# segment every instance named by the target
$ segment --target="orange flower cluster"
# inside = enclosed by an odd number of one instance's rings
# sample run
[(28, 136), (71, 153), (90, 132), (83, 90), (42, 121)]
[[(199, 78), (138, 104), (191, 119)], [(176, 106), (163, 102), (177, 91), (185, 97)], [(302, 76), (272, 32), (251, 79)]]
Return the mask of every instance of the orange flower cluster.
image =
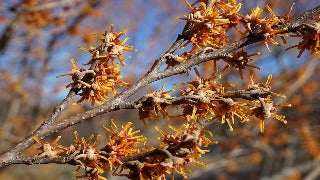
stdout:
[(303, 41), (294, 46), (288, 48), (286, 49), (290, 49), (296, 47), (300, 50), (298, 56), (296, 57), (300, 58), (305, 49), (310, 50), (311, 53), (314, 54), (320, 55), (320, 16), (313, 25), (305, 25), (294, 35), (291, 36), (294, 37), (301, 37)]
[(284, 123), (285, 124), (287, 124), (287, 122), (284, 115), (280, 115), (276, 114), (278, 108), (281, 107), (291, 107), (291, 104), (282, 104), (274, 105), (272, 99), (272, 95), (275, 96), (279, 96), (283, 98), (285, 98), (285, 96), (277, 93), (271, 92), (271, 88), (270, 84), (271, 82), (272, 76), (270, 73), (267, 80), (264, 84), (260, 83), (255, 83), (255, 82), (252, 76), (251, 78), (252, 84), (249, 85), (248, 88), (249, 91), (254, 91), (259, 90), (270, 91), (271, 95), (266, 98), (258, 98), (258, 101), (256, 101), (252, 102), (253, 107), (251, 107), (249, 112), (248, 113), (248, 114), (253, 115), (259, 119), (260, 119), (260, 131), (264, 133), (264, 123), (265, 119), (274, 118)]
[[(207, 49), (218, 49), (223, 47), (229, 42), (229, 38), (227, 35), (228, 31), (233, 28), (241, 34), (244, 35), (249, 35), (251, 34), (263, 36), (263, 41), (270, 52), (268, 41), (274, 45), (279, 46), (281, 45), (273, 38), (280, 37), (284, 43), (286, 43), (285, 36), (287, 36), (287, 28), (283, 25), (289, 22), (292, 18), (291, 14), (294, 4), (288, 10), (285, 15), (279, 16), (275, 14), (271, 8), (267, 5), (266, 8), (269, 12), (271, 16), (269, 17), (261, 17), (263, 10), (258, 7), (252, 10), (251, 14), (244, 15), (239, 14), (242, 4), (235, 1), (237, 0), (224, 0), (214, 1), (212, 7), (207, 7), (204, 1), (199, 0), (192, 4), (187, 1), (186, 2), (190, 10), (190, 14), (185, 14), (184, 17), (178, 19), (187, 21), (187, 24), (182, 35), (189, 40), (185, 45), (181, 46), (184, 47), (191, 42), (192, 44), (192, 49), (182, 57), (186, 59), (201, 50), (207, 51)], [(315, 20), (315, 23), (311, 25), (307, 24), (303, 24), (299, 29), (292, 37), (301, 37), (302, 41), (294, 46), (287, 48), (287, 50), (296, 47), (300, 50), (298, 58), (301, 56), (305, 49), (310, 50), (312, 54), (320, 54), (320, 17)], [(246, 32), (240, 32), (239, 25), (245, 28)], [(226, 62), (230, 65), (230, 61)]]
[(108, 132), (109, 136), (109, 141), (106, 146), (101, 149), (111, 155), (108, 156), (109, 170), (111, 172), (115, 166), (117, 170), (119, 166), (123, 164), (119, 159), (122, 158), (139, 154), (145, 152), (150, 151), (150, 149), (146, 148), (136, 148), (141, 144), (145, 145), (147, 139), (141, 135), (136, 135), (140, 133), (140, 130), (134, 131), (133, 132), (132, 124), (133, 123), (129, 122), (124, 126), (122, 127), (121, 131), (119, 131), (116, 125), (112, 120), (111, 122), (112, 124), (110, 129), (106, 127), (104, 127), (107, 132)]
[(119, 159), (138, 154), (151, 149), (137, 148), (140, 144), (144, 144), (147, 139), (140, 135), (136, 135), (141, 131), (133, 131), (132, 124), (131, 122), (127, 123), (120, 132), (112, 120), (112, 124), (111, 129), (105, 127), (105, 129), (109, 134), (108, 143), (102, 148), (97, 147), (100, 141), (100, 136), (99, 134), (93, 142), (94, 136), (95, 135), (91, 135), (87, 140), (83, 136), (80, 140), (78, 133), (74, 131), (75, 137), (74, 143), (67, 147), (61, 145), (57, 145), (57, 143), (61, 137), (60, 135), (53, 143), (43, 143), (36, 137), (33, 138), (42, 146), (37, 149), (41, 151), (38, 156), (41, 157), (45, 157), (54, 158), (63, 157), (75, 162), (77, 170), (82, 169), (85, 171), (85, 175), (81, 176), (78, 176), (78, 178), (95, 179), (107, 179), (101, 176), (105, 171), (112, 173), (113, 167), (119, 168), (123, 164)]
[(191, 5), (187, 0), (186, 2), (191, 11), (189, 14), (185, 14), (184, 17), (178, 19), (184, 20), (188, 21), (185, 31), (190, 37), (189, 41), (187, 44), (191, 42), (193, 43), (191, 53), (198, 53), (198, 51), (208, 46), (215, 48), (220, 48), (224, 46), (228, 40), (228, 38), (226, 34), (227, 30), (231, 28), (238, 23), (240, 15), (238, 13), (242, 5), (241, 3), (237, 3), (234, 1), (230, 1), (226, 2), (222, 1), (216, 1), (212, 7), (206, 7), (205, 3), (201, 2), (199, 6), (195, 6)]
[[(275, 39), (275, 37), (279, 37), (286, 43), (284, 37), (287, 36), (286, 32), (288, 29), (283, 25), (289, 22), (292, 18), (290, 14), (293, 8), (293, 4), (286, 14), (278, 17), (267, 4), (266, 8), (269, 12), (271, 16), (269, 17), (261, 17), (263, 10), (258, 7), (252, 10), (251, 14), (243, 15), (239, 13), (242, 5), (241, 3), (237, 3), (236, 0), (226, 0), (212, 1), (212, 6), (207, 7), (205, 1), (199, 0), (192, 4), (187, 1), (186, 2), (191, 12), (178, 19), (187, 21), (187, 23), (182, 34), (187, 41), (188, 42), (180, 47), (184, 48), (187, 44), (192, 43), (192, 49), (188, 52), (184, 52), (184, 54), (180, 56), (174, 55), (170, 55), (168, 66), (174, 66), (190, 58), (193, 54), (197, 54), (200, 50), (205, 53), (224, 47), (230, 43), (229, 32), (233, 28), (242, 35), (250, 35), (257, 36), (257, 38), (263, 38), (263, 42), (269, 51), (271, 51), (268, 44), (270, 42), (277, 46), (281, 46)], [(241, 78), (243, 78), (242, 70), (248, 67), (259, 68), (255, 66), (249, 65), (248, 62), (252, 60), (251, 56), (260, 55), (259, 51), (250, 55), (242, 49), (241, 51), (230, 54), (225, 57), (220, 59), (226, 62), (228, 67), (234, 67), (240, 74)], [(216, 71), (216, 66), (214, 63), (214, 67)]]
[(97, 147), (98, 144), (100, 139), (100, 135), (97, 136), (94, 142), (92, 142), (94, 135), (92, 135), (86, 140), (83, 136), (80, 140), (78, 134), (76, 131), (74, 132), (75, 136), (74, 144), (73, 144), (68, 147), (64, 148), (65, 150), (65, 154), (70, 157), (70, 156), (74, 158), (72, 159), (78, 163), (78, 167), (76, 171), (78, 171), (82, 167), (85, 171), (85, 175), (79, 177), (89, 177), (93, 179), (102, 179), (104, 178), (100, 178), (99, 174), (103, 173), (104, 171), (101, 167), (99, 161), (103, 160), (107, 160), (107, 159)]
[(256, 9), (252, 9), (252, 13), (250, 15), (246, 15), (242, 20), (243, 24), (250, 33), (258, 34), (263, 33), (264, 39), (266, 39), (262, 42), (264, 42), (268, 50), (271, 51), (268, 45), (268, 42), (271, 42), (273, 45), (280, 46), (278, 42), (273, 39), (278, 36), (282, 39), (285, 44), (286, 42), (287, 41), (283, 38), (288, 35), (284, 32), (288, 30), (286, 29), (288, 28), (280, 28), (279, 24), (281, 24), (288, 23), (290, 19), (291, 21), (291, 17), (290, 15), (294, 5), (293, 3), (291, 7), (284, 16), (277, 16), (273, 11), (268, 5), (266, 7), (269, 12), (272, 15), (269, 17), (260, 18), (261, 14), (264, 11), (258, 7)]
[(149, 91), (149, 93), (143, 97), (145, 98), (143, 99), (145, 103), (149, 104), (149, 106), (139, 108), (139, 116), (141, 120), (143, 120), (145, 125), (146, 125), (146, 122), (144, 120), (146, 118), (150, 120), (150, 121), (155, 120), (156, 120), (159, 115), (159, 112), (161, 112), (164, 117), (168, 117), (168, 113), (165, 109), (165, 106), (160, 105), (163, 103), (167, 103), (167, 100), (172, 98), (170, 95), (170, 93), (174, 92), (174, 90), (164, 91), (164, 85), (160, 91), (154, 91), (150, 86)]
[[(143, 144), (145, 147), (146, 138), (137, 134), (141, 131), (133, 131), (131, 122), (128, 123), (119, 130), (112, 120), (111, 128), (104, 127), (108, 134), (108, 142), (101, 148), (97, 147), (100, 142), (100, 136), (99, 134), (93, 142), (94, 136), (93, 134), (86, 140), (83, 136), (80, 140), (78, 133), (74, 131), (75, 137), (74, 143), (67, 147), (57, 144), (61, 137), (60, 135), (53, 143), (43, 143), (36, 137), (33, 139), (40, 144), (38, 157), (57, 158), (61, 157), (67, 160), (69, 164), (77, 166), (77, 171), (82, 168), (86, 173), (83, 175), (77, 178), (96, 179), (106, 179), (101, 175), (106, 171), (118, 176), (125, 176), (131, 179), (141, 179), (164, 178), (166, 173), (170, 173), (177, 172), (186, 178), (186, 164), (193, 163), (204, 165), (199, 159), (201, 155), (209, 151), (207, 150), (202, 150), (201, 147), (207, 147), (212, 144), (216, 143), (207, 138), (205, 134), (213, 135), (208, 131), (202, 130), (193, 123), (184, 125), (177, 129), (172, 126), (169, 127), (176, 132), (170, 134), (158, 128), (155, 128), (164, 136), (160, 140), (160, 144), (158, 148), (138, 148)], [(138, 156), (141, 158), (134, 158)]]
[(215, 119), (220, 119), (223, 125), (226, 121), (229, 126), (231, 131), (234, 131), (231, 123), (234, 124), (235, 115), (236, 116), (241, 119), (241, 123), (249, 120), (248, 119), (245, 108), (247, 104), (243, 102), (238, 102), (231, 98), (223, 98), (223, 96), (218, 96), (228, 93), (227, 89), (233, 86), (233, 85), (229, 83), (221, 84), (214, 80), (216, 76), (212, 76), (208, 78), (201, 78), (199, 72), (196, 71), (197, 77), (196, 81), (186, 82), (186, 83), (189, 87), (185, 90), (180, 87), (179, 86), (179, 90), (182, 91), (182, 95), (191, 95), (200, 97), (200, 101), (195, 104), (190, 104), (183, 106), (183, 116), (186, 116), (188, 120), (198, 121), (199, 123), (202, 118), (209, 122)]
[(64, 147), (60, 145), (58, 145), (58, 143), (61, 138), (61, 136), (59, 136), (51, 143), (45, 142), (45, 143), (41, 141), (38, 137), (34, 136), (33, 138), (37, 143), (41, 145), (41, 146), (36, 149), (42, 152), (41, 153), (37, 155), (40, 157), (44, 157), (55, 158), (59, 156), (59, 154), (63, 152), (64, 151), (60, 149)]
[[(171, 105), (170, 102), (182, 97), (193, 99), (185, 104), (181, 102), (182, 114), (179, 116), (186, 117), (187, 121), (198, 122), (200, 125), (203, 119), (207, 122), (217, 119), (223, 124), (227, 123), (231, 131), (233, 131), (233, 124), (235, 124), (235, 118), (239, 119), (241, 123), (247, 122), (251, 119), (257, 118), (260, 119), (260, 129), (262, 133), (264, 130), (264, 120), (272, 117), (286, 124), (285, 116), (276, 114), (278, 108), (284, 106), (291, 106), (286, 104), (274, 105), (272, 101), (272, 96), (284, 96), (273, 92), (272, 93), (270, 84), (271, 80), (271, 74), (265, 83), (255, 83), (252, 78), (252, 84), (250, 84), (246, 90), (241, 90), (235, 91), (229, 90), (233, 85), (229, 83), (222, 84), (215, 80), (216, 77), (213, 75), (208, 78), (201, 78), (199, 73), (196, 68), (197, 79), (193, 81), (182, 83), (187, 85), (187, 89), (185, 89), (177, 85), (175, 87), (181, 91), (181, 97), (171, 97), (169, 93), (175, 91), (172, 90), (164, 92), (163, 89), (158, 92), (152, 92), (153, 96), (147, 96), (151, 99), (145, 101), (141, 108), (139, 109), (140, 119), (148, 118), (153, 113), (152, 120), (156, 119), (158, 116), (158, 111), (162, 112), (165, 116), (171, 117), (165, 109), (168, 105), (177, 106), (178, 104)], [(239, 97), (238, 94), (245, 94), (246, 92), (247, 96)], [(257, 94), (267, 94), (261, 97)]]
[(124, 164), (124, 168), (129, 169), (129, 174), (119, 174), (127, 177), (130, 179), (138, 179), (142, 180), (147, 179), (165, 179), (165, 174), (167, 173), (172, 175), (172, 180), (174, 177), (174, 171), (181, 175), (186, 179), (188, 170), (186, 165), (190, 163), (195, 163), (206, 166), (205, 164), (199, 160), (203, 154), (210, 151), (208, 150), (202, 150), (201, 147), (207, 147), (212, 144), (217, 144), (204, 136), (207, 134), (213, 135), (208, 131), (202, 130), (194, 124), (186, 124), (177, 129), (172, 126), (168, 126), (175, 132), (173, 133), (168, 133), (161, 129), (157, 127), (156, 128), (163, 136), (160, 140), (160, 144), (158, 148), (152, 151), (147, 155), (136, 160), (129, 161)]
[[(188, 43), (192, 42), (192, 47), (191, 54), (209, 47), (211, 48), (218, 49), (226, 45), (229, 41), (227, 34), (228, 31), (233, 28), (241, 34), (244, 35), (250, 33), (263, 35), (264, 41), (263, 41), (270, 52), (268, 44), (270, 42), (275, 45), (280, 46), (278, 42), (273, 39), (278, 36), (281, 37), (284, 43), (286, 42), (284, 38), (286, 35), (287, 28), (282, 28), (280, 26), (292, 20), (290, 14), (293, 8), (294, 3), (284, 16), (277, 16), (268, 5), (266, 7), (271, 15), (270, 17), (261, 17), (263, 10), (260, 8), (252, 9), (251, 15), (243, 15), (239, 13), (242, 5), (241, 3), (237, 3), (236, 0), (220, 0), (218, 1), (214, 1), (212, 7), (206, 7), (205, 2), (197, 1), (191, 5), (187, 0), (186, 3), (190, 9), (190, 13), (183, 16), (183, 18), (177, 18), (183, 20), (187, 20), (187, 25), (184, 31), (185, 37), (190, 37)], [(241, 32), (239, 24), (246, 28), (246, 32)], [(200, 2), (200, 6), (196, 4)]]
[[(227, 63), (226, 67), (222, 70), (222, 72), (228, 68), (231, 67), (233, 67), (238, 71), (241, 78), (242, 80), (243, 78), (243, 69), (245, 69), (247, 67), (253, 68), (260, 69), (259, 67), (252, 65), (248, 64), (252, 59), (251, 57), (253, 56), (260, 55), (260, 52), (252, 53), (254, 54), (249, 54), (242, 49), (243, 50), (234, 52), (229, 56), (223, 58), (223, 61)], [(215, 70), (216, 72), (216, 63), (214, 68)]]
[(90, 69), (80, 69), (76, 64), (74, 59), (71, 60), (73, 66), (72, 71), (70, 74), (61, 75), (57, 77), (67, 76), (71, 76), (73, 81), (73, 82), (66, 86), (66, 88), (70, 87), (82, 93), (79, 94), (82, 98), (77, 102), (80, 103), (83, 101), (89, 101), (93, 106), (95, 103), (100, 104), (105, 100), (108, 100), (110, 97), (110, 93), (114, 95), (117, 94), (116, 86), (123, 86), (128, 84), (121, 80), (122, 76), (120, 75), (122, 68), (125, 64), (124, 59), (128, 57), (122, 55), (127, 52), (132, 52), (132, 46), (128, 46), (124, 43), (129, 39), (127, 38), (121, 41), (121, 36), (125, 34), (127, 30), (124, 30), (119, 33), (114, 32), (114, 27), (111, 23), (110, 30), (100, 34), (100, 44), (96, 47), (91, 46), (90, 49), (88, 49), (81, 47), (79, 48), (90, 53), (92, 58), (86, 65), (90, 65)]

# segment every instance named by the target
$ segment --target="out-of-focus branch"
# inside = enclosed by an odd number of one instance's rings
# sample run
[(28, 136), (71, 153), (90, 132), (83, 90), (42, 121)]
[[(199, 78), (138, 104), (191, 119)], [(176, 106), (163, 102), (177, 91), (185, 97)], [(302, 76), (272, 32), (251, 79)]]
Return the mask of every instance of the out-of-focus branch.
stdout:
[[(42, 66), (40, 69), (40, 73), (38, 82), (39, 88), (37, 93), (39, 97), (36, 107), (34, 107), (36, 111), (36, 113), (39, 108), (40, 110), (42, 95), (43, 97), (43, 87), (45, 80), (46, 74), (48, 73), (49, 69), (50, 61), (52, 57), (53, 53), (55, 49), (54, 48), (60, 37), (62, 37), (65, 33), (66, 32), (70, 31), (75, 26), (85, 19), (86, 8), (83, 7), (76, 15), (74, 20), (63, 29), (58, 32), (54, 33), (50, 38), (47, 44), (46, 51), (46, 55), (43, 61)], [(100, 0), (94, 1), (96, 2), (89, 4), (93, 7), (97, 7), (101, 2)], [(52, 2), (52, 4), (53, 5), (57, 4), (57, 2)], [(93, 69), (96, 67), (94, 66), (93, 66), (89, 69)], [(67, 3), (65, 2), (60, 2), (63, 3)], [(51, 4), (51, 3), (47, 3), (50, 4)], [(40, 6), (35, 6), (38, 7)]]
[(314, 73), (316, 69), (318, 64), (319, 64), (319, 59), (313, 58), (313, 59), (309, 61), (307, 65), (304, 69), (304, 71), (302, 75), (296, 80), (295, 79), (294, 84), (293, 82), (285, 93), (287, 98), (285, 99), (279, 99), (278, 104), (282, 103), (288, 99), (290, 99), (293, 94), (303, 86)]
[(42, 4), (38, 5), (34, 7), (28, 8), (22, 8), (21, 11), (24, 12), (29, 12), (27, 13), (31, 12), (45, 10), (51, 9), (64, 6), (69, 4), (71, 5), (75, 3), (80, 0), (61, 0), (59, 1), (55, 1)]
[[(10, 22), (9, 22), (7, 26), (3, 32), (0, 37), (0, 54), (4, 52), (5, 51), (7, 46), (10, 42), (11, 38), (14, 33), (17, 26), (16, 24), (18, 21), (22, 13), (20, 12), (22, 11), (18, 11), (14, 16)], [(9, 6), (9, 10), (15, 10), (22, 5), (23, 1), (21, 1), (17, 3), (10, 7)]]
[(9, 158), (9, 159), (13, 157), (17, 158), (18, 154), (22, 153), (21, 152), (21, 149), (24, 149), (26, 143), (34, 143), (31, 141), (35, 141), (31, 138), (33, 138), (33, 136), (37, 134), (37, 132), (51, 124), (60, 116), (72, 99), (76, 94), (76, 92), (72, 89), (71, 89), (66, 97), (59, 105), (55, 107), (52, 113), (48, 119), (40, 125), (40, 127), (32, 133), (23, 141), (19, 143), (15, 146), (9, 150), (5, 153), (1, 155), (1, 160), (5, 159)]
[(3, 33), (0, 37), (0, 53), (3, 53), (6, 49), (6, 48), (10, 41), (12, 36), (14, 33), (17, 25), (16, 24), (19, 19), (20, 13), (17, 13), (15, 16), (7, 26), (3, 32)]
[(315, 180), (320, 177), (320, 166), (319, 165), (315, 167), (314, 170), (312, 170), (310, 174), (309, 173), (305, 179), (306, 180)]
[(262, 177), (263, 180), (280, 179), (282, 179), (289, 175), (291, 174), (289, 173), (295, 172), (304, 173), (308, 171), (319, 164), (319, 161), (315, 160), (314, 161), (310, 161), (299, 165), (294, 167), (288, 167), (284, 169), (278, 173), (274, 175), (271, 177)]

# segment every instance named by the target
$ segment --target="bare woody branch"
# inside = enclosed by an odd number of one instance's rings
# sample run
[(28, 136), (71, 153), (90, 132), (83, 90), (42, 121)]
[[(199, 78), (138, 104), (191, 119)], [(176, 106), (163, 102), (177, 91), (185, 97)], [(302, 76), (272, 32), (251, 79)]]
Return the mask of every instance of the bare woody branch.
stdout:
[[(222, 98), (236, 98), (248, 100), (263, 98), (270, 96), (271, 92), (263, 88), (252, 90), (232, 91), (221, 94), (215, 94), (208, 98), (213, 101), (217, 101)], [(8, 164), (40, 164), (55, 163), (60, 164), (69, 163), (69, 161), (64, 158), (52, 158), (54, 159), (46, 158), (31, 157), (27, 158), (19, 158), (15, 160), (5, 163)], [(164, 101), (159, 105), (163, 106), (176, 105), (195, 103), (202, 102), (203, 98), (198, 95), (182, 95), (184, 96), (175, 97), (171, 99), (162, 100)], [(119, 109), (136, 109), (149, 107), (153, 105), (149, 97), (144, 96), (137, 101), (136, 102), (126, 103), (119, 107)], [(53, 113), (51, 116), (50, 121), (46, 121), (41, 127), (50, 124), (54, 118), (58, 116), (65, 107), (70, 100), (69, 99), (75, 92), (70, 90), (70, 94), (67, 97), (58, 108), (55, 108)]]
[[(149, 161), (152, 163), (161, 164), (160, 162), (164, 163), (162, 166), (169, 162), (167, 160), (175, 161), (182, 157), (189, 157), (191, 160), (192, 158), (191, 154), (197, 150), (187, 150), (189, 149), (193, 149), (197, 147), (205, 146), (208, 142), (203, 142), (203, 134), (200, 129), (195, 129), (199, 133), (189, 132), (184, 132), (184, 134), (176, 135), (171, 135), (177, 137), (177, 142), (176, 142), (164, 147), (159, 147), (155, 149), (139, 154), (126, 156), (120, 159), (121, 163), (121, 166), (125, 167), (131, 170), (137, 168), (134, 166), (137, 166), (145, 161)], [(6, 162), (6, 165), (13, 164), (23, 164), (27, 165), (38, 164), (52, 164), (50, 163), (59, 164), (69, 164), (75, 166), (82, 166), (81, 161), (79, 161), (79, 154), (84, 153), (81, 151), (75, 151), (74, 155), (69, 155), (65, 154), (58, 157), (53, 157), (51, 158), (47, 156), (43, 157), (39, 155), (36, 155), (32, 157), (24, 158), (19, 158)], [(100, 150), (94, 155), (106, 157), (101, 160), (105, 160), (109, 157), (115, 152), (113, 152), (107, 144), (105, 147), (100, 148)], [(151, 161), (157, 156), (160, 158), (155, 162)], [(164, 141), (168, 140), (165, 137), (163, 140)], [(112, 173), (117, 173), (116, 170)], [(85, 169), (88, 170), (88, 167)], [(152, 157), (154, 158), (147, 158)]]
[[(1, 163), (0, 168), (8, 165), (15, 160), (19, 158), (18, 155), (36, 142), (31, 137), (36, 136), (41, 139), (48, 136), (53, 133), (57, 132), (94, 117), (98, 116), (107, 112), (114, 111), (126, 107), (126, 99), (136, 93), (137, 91), (151, 83), (161, 79), (186, 72), (193, 66), (200, 64), (207, 61), (216, 60), (220, 59), (221, 57), (225, 57), (229, 54), (239, 49), (248, 45), (262, 41), (265, 39), (263, 32), (259, 33), (252, 33), (243, 39), (228, 46), (209, 53), (203, 52), (191, 58), (185, 62), (173, 67), (171, 67), (159, 72), (160, 67), (165, 63), (165, 59), (167, 53), (173, 53), (185, 39), (182, 34), (173, 45), (166, 53), (156, 60), (151, 69), (138, 81), (132, 86), (108, 102), (102, 105), (87, 111), (84, 113), (76, 115), (57, 123), (50, 124), (44, 124), (28, 137), (6, 152), (0, 156)], [(317, 6), (291, 21), (289, 24), (279, 24), (277, 28), (281, 29), (284, 27), (288, 28), (286, 32), (297, 32), (299, 29), (307, 19), (319, 16), (320, 12), (320, 6)], [(52, 117), (54, 118), (62, 112), (66, 105), (64, 101), (61, 109), (60, 105), (53, 113)], [(70, 96), (65, 99), (68, 99), (74, 95), (74, 93), (69, 93)]]
[[(211, 96), (206, 97), (208, 100), (209, 98), (211, 102), (216, 101), (220, 101), (221, 99), (228, 98), (235, 98), (249, 100), (264, 98), (272, 94), (271, 93), (270, 91), (265, 91), (262, 89), (256, 89), (258, 90), (237, 91), (233, 91), (220, 94), (215, 94)], [(183, 95), (181, 96), (163, 100), (164, 101), (160, 103), (160, 106), (178, 105), (187, 104), (192, 104), (200, 102), (208, 103), (203, 99), (203, 97), (199, 95)], [(122, 109), (136, 109), (148, 107), (153, 106), (153, 102), (152, 98), (144, 96), (137, 101), (132, 103), (126, 103), (123, 107), (122, 105)]]

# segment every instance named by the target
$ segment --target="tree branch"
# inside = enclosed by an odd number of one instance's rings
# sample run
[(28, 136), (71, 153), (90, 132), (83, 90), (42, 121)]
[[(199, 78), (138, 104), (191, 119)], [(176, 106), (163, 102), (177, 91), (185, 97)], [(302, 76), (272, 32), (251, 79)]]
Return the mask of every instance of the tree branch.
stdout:
[[(215, 101), (219, 101), (224, 98), (235, 98), (240, 99), (251, 100), (260, 98), (264, 98), (271, 94), (271, 92), (265, 90), (261, 88), (262, 89), (250, 90), (246, 90), (232, 91), (220, 94), (215, 94), (205, 97), (211, 101), (211, 102)], [(200, 102), (208, 103), (203, 101), (203, 97), (199, 95), (181, 95), (183, 96), (175, 97), (170, 98), (172, 99), (168, 99), (162, 100), (164, 101), (160, 103), (160, 106), (178, 105), (185, 104), (192, 104)], [(143, 96), (145, 97), (140, 98), (138, 101), (124, 104), (121, 108), (122, 109), (133, 109), (144, 108), (153, 106), (152, 101), (151, 103), (149, 97)]]
[[(18, 155), (36, 142), (32, 138), (32, 136), (36, 136), (41, 139), (48, 136), (53, 133), (58, 132), (69, 127), (94, 117), (98, 116), (107, 112), (118, 110), (126, 106), (126, 99), (133, 95), (139, 90), (149, 84), (161, 79), (186, 72), (192, 67), (201, 63), (212, 60), (217, 60), (222, 57), (224, 57), (230, 53), (248, 45), (264, 40), (263, 33), (259, 34), (249, 34), (247, 37), (224, 48), (216, 50), (210, 53), (200, 53), (185, 62), (173, 67), (170, 67), (158, 73), (161, 65), (165, 63), (165, 54), (156, 60), (155, 63), (147, 73), (138, 81), (132, 86), (108, 102), (102, 105), (87, 111), (82, 114), (78, 114), (60, 122), (46, 125), (45, 128), (40, 128), (34, 133), (0, 156), (1, 163), (0, 168), (11, 164), (7, 162), (13, 161), (18, 158)], [(308, 11), (302, 15), (296, 18), (289, 23), (284, 25), (284, 26), (288, 28), (287, 32), (293, 32), (297, 31), (304, 21), (305, 21), (309, 18), (313, 18), (320, 14), (320, 6), (317, 7)], [(181, 43), (185, 40), (180, 36), (167, 52), (172, 53), (178, 48)], [(279, 23), (279, 27), (283, 25)]]

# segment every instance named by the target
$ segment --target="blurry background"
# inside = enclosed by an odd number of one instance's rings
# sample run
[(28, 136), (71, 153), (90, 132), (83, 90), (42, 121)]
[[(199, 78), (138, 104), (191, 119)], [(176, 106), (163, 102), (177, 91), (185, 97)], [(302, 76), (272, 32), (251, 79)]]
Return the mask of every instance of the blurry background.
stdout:
[[(57, 75), (68, 73), (71, 68), (70, 58), (75, 58), (79, 66), (90, 59), (89, 54), (79, 50), (78, 45), (86, 47), (97, 42), (97, 38), (91, 34), (109, 29), (109, 24), (113, 23), (117, 31), (128, 28), (129, 44), (139, 51), (127, 54), (133, 58), (126, 60), (127, 64), (123, 71), (124, 79), (132, 84), (147, 71), (154, 59), (161, 55), (171, 44), (182, 30), (185, 22), (173, 18), (180, 17), (189, 10), (184, 1), (180, 0), (21, 0), (0, 0), (0, 152), (4, 151), (20, 140), (33, 130), (45, 119), (49, 116), (53, 108), (68, 93), (63, 88), (70, 82), (69, 78), (56, 78)], [(313, 57), (306, 50), (300, 59), (296, 58), (298, 51), (294, 49), (285, 52), (285, 49), (297, 43), (296, 38), (286, 38), (288, 43), (280, 47), (269, 46), (273, 52), (269, 53), (264, 45), (254, 44), (248, 48), (250, 52), (260, 51), (262, 55), (254, 58), (254, 64), (260, 67), (261, 71), (255, 71), (257, 80), (264, 82), (268, 73), (273, 73), (272, 87), (273, 91), (287, 95), (287, 99), (276, 99), (275, 103), (291, 103), (293, 108), (284, 108), (281, 113), (287, 116), (288, 124), (284, 125), (276, 120), (268, 120), (263, 135), (259, 131), (258, 122), (252, 121), (246, 124), (236, 124), (234, 132), (230, 132), (228, 126), (216, 122), (208, 124), (207, 128), (214, 133), (214, 139), (220, 143), (211, 147), (211, 151), (203, 160), (208, 164), (207, 168), (199, 166), (190, 166), (193, 171), (190, 175), (190, 179), (259, 179), (263, 178), (300, 179), (320, 173), (320, 132), (320, 76), (319, 57)], [(178, 118), (170, 120), (162, 119), (156, 122), (149, 122), (147, 129), (140, 121), (136, 110), (121, 110), (94, 119), (90, 121), (65, 130), (61, 133), (63, 137), (61, 143), (67, 145), (73, 141), (73, 132), (76, 128), (81, 135), (87, 137), (92, 133), (105, 134), (102, 125), (107, 125), (112, 117), (120, 126), (127, 121), (134, 122), (135, 127), (142, 130), (143, 134), (148, 137), (149, 145), (156, 145), (158, 134), (153, 128), (156, 124), (164, 128), (169, 123), (176, 125), (183, 123)], [(0, 179), (75, 179), (74, 167), (63, 165), (16, 165), (0, 170)], [(242, 14), (250, 13), (250, 9), (258, 6), (262, 8), (268, 3), (278, 15), (285, 14), (294, 1), (293, 14), (298, 15), (307, 10), (320, 4), (320, 0), (277, 0), (263, 1), (243, 0)], [(249, 82), (249, 71), (244, 72), (245, 79), (241, 80), (237, 72), (230, 69), (224, 73), (223, 81), (235, 82), (237, 89), (245, 89)], [(181, 75), (154, 83), (153, 88), (159, 90), (164, 82), (166, 89), (171, 89), (174, 83), (192, 80), (196, 75), (191, 72), (189, 76)], [(81, 105), (71, 105), (60, 119), (82, 112), (92, 107), (86, 103)], [(209, 62), (198, 67), (205, 75), (209, 75), (213, 65)], [(132, 98), (138, 98), (147, 92), (146, 88)], [(35, 153), (36, 145), (25, 153), (30, 155)], [(238, 35), (230, 33), (236, 40)], [(108, 179), (117, 179), (115, 176)]]

